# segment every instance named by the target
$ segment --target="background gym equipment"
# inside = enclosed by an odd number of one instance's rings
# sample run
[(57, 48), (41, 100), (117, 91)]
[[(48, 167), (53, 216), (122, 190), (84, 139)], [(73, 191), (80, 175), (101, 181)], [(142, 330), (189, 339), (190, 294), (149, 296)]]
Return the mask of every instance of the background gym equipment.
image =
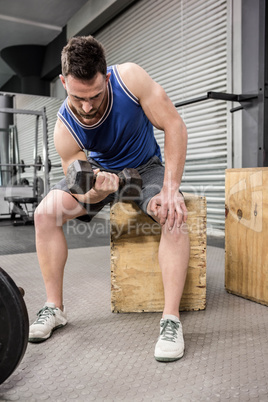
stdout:
[[(44, 191), (46, 195), (49, 190), (49, 169), (48, 146), (48, 141), (46, 109), (44, 106), (41, 110), (32, 110), (16, 109), (8, 107), (0, 107), (0, 113), (13, 114), (18, 114), (31, 115), (36, 116), (35, 137), (33, 143), (34, 144), (33, 151), (33, 157), (34, 163), (30, 165), (34, 166), (34, 178), (39, 168), (43, 168), (44, 180)], [(43, 162), (37, 154), (38, 144), (38, 140), (39, 132), (38, 134), (39, 120), (40, 117), (42, 117), (43, 123)], [(24, 162), (19, 164), (19, 158), (13, 165), (13, 162), (9, 160), (10, 164), (4, 162), (2, 166), (10, 165), (12, 167), (21, 167), (23, 170)]]
[[(94, 185), (96, 178), (90, 163), (85, 160), (76, 160), (69, 165), (67, 170), (66, 179), (68, 187), (72, 193), (77, 194), (83, 194), (90, 190)], [(126, 168), (118, 174), (119, 180), (119, 184), (120, 188), (124, 188), (124, 196), (131, 197), (139, 197), (142, 184), (142, 180), (137, 170), (132, 168)]]
[[(4, 197), (4, 200), (8, 202), (10, 210), (11, 220), (13, 220), (13, 226), (17, 226), (21, 224), (33, 224), (34, 220), (33, 213), (35, 209), (43, 197), (24, 197), (14, 196), (10, 197), (6, 196), (8, 197)], [(39, 183), (43, 183), (42, 178), (37, 178), (36, 184), (40, 189), (43, 184), (37, 184)], [(32, 211), (29, 211), (27, 204), (32, 204)], [(20, 220), (16, 220), (16, 215), (19, 215)]]
[[(36, 116), (35, 133), (33, 143), (33, 163), (25, 163), (24, 160), (20, 159), (18, 134), (16, 126), (8, 124), (5, 130), (6, 140), (3, 148), (1, 152), (2, 157), (0, 161), (0, 184), (7, 189), (3, 198), (9, 205), (8, 209), (9, 214), (15, 225), (33, 223), (33, 214), (35, 209), (41, 200), (43, 195), (48, 193), (50, 187), (49, 174), (53, 167), (60, 167), (60, 164), (52, 165), (51, 161), (48, 157), (47, 121), (45, 107), (40, 111), (24, 110), (8, 107), (4, 108), (0, 107), (0, 112), (8, 116), (14, 114), (23, 114)], [(41, 116), (43, 120), (43, 162), (41, 156), (36, 154), (38, 150), (39, 124), (39, 117)], [(32, 187), (32, 193), (28, 191), (25, 187)], [(27, 168), (33, 168), (30, 172), (26, 174)], [(42, 171), (42, 177), (37, 173)], [(19, 220), (14, 220), (17, 215)], [(19, 188), (21, 188), (21, 194)]]
[(268, 232), (268, 167), (256, 168), (226, 169), (226, 176), (225, 205), (226, 218), (225, 223), (225, 287), (228, 292), (254, 301), (268, 306), (268, 253), (266, 244)]
[[(163, 311), (164, 303), (164, 293), (162, 275), (158, 260), (158, 251), (162, 227), (141, 211), (134, 202), (117, 202), (111, 206), (110, 215), (110, 233), (111, 245), (110, 254), (111, 276), (111, 311), (116, 312), (152, 312)], [(180, 306), (180, 311), (204, 310), (206, 306), (206, 246), (207, 242), (206, 227), (206, 197), (184, 193), (185, 201), (188, 212), (188, 218), (187, 222), (191, 247), (189, 263), (186, 282)]]
[(27, 309), (23, 297), (24, 291), (16, 286), (16, 285), (9, 275), (0, 267), (0, 384), (2, 384), (14, 371), (21, 361), (25, 353), (27, 347), (29, 331), (29, 322)]
[[(26, 168), (35, 167), (39, 172), (43, 167), (44, 169), (45, 165), (42, 161), (42, 159), (40, 155), (39, 154), (36, 158), (36, 162), (34, 163), (28, 164), (30, 163), (25, 164), (24, 160), (21, 160), (20, 163), (0, 163), (0, 166), (12, 167), (17, 168), (17, 167), (20, 169), (13, 169), (17, 171), (19, 170), (23, 173), (24, 173)], [(48, 171), (50, 172), (52, 167), (58, 167), (62, 166), (59, 164), (54, 164), (53, 166), (50, 159), (48, 159)]]

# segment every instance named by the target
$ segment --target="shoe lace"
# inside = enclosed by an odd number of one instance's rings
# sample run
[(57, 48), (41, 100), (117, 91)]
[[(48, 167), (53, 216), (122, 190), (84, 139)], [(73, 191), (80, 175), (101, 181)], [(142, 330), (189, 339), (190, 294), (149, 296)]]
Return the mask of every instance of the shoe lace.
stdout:
[(161, 325), (162, 328), (160, 334), (161, 338), (168, 341), (175, 342), (177, 337), (177, 331), (179, 327), (179, 323), (173, 321), (169, 319), (165, 320), (164, 321)]
[(38, 317), (34, 323), (35, 324), (44, 324), (47, 319), (52, 315), (55, 315), (54, 309), (47, 306), (44, 306), (37, 314)]

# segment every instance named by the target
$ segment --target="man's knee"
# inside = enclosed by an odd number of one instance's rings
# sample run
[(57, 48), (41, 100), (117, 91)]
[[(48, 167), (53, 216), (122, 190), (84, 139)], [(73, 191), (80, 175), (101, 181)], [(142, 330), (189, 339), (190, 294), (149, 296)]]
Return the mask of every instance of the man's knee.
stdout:
[(188, 232), (188, 228), (187, 223), (182, 223), (179, 228), (176, 224), (170, 229), (167, 221), (164, 226), (162, 228), (162, 235), (167, 238), (170, 242), (177, 244), (183, 242), (188, 241), (189, 237)]
[(60, 190), (53, 190), (43, 199), (36, 209), (35, 214), (35, 221), (36, 225), (40, 225), (44, 224), (47, 225), (56, 223), (57, 226), (61, 226), (69, 220), (77, 217), (87, 213), (87, 212), (70, 194)]
[(37, 207), (35, 211), (34, 216), (35, 225), (37, 228), (45, 226), (47, 227), (52, 223), (60, 219), (63, 220), (64, 211), (63, 192), (51, 191), (44, 198)]
[(37, 207), (35, 210), (34, 215), (34, 219), (35, 229), (41, 229), (44, 227), (48, 227), (53, 216), (54, 215), (52, 210), (49, 206), (47, 202), (46, 196)]

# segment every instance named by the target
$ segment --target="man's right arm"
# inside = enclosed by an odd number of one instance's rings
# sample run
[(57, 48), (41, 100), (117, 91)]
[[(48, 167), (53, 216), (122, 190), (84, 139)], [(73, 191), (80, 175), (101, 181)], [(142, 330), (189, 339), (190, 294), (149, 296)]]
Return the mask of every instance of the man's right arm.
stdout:
[[(58, 119), (55, 126), (54, 135), (54, 139), (55, 147), (58, 153), (61, 158), (62, 167), (65, 175), (66, 175), (68, 166), (74, 161), (78, 159), (83, 160), (87, 160), (86, 154), (78, 145), (72, 136), (62, 122)], [(96, 170), (95, 172), (96, 176), (96, 181), (93, 188), (89, 190), (86, 194), (81, 195), (75, 194), (75, 198), (79, 201), (83, 203), (87, 203), (92, 204), (100, 202), (104, 199), (110, 194), (117, 191), (119, 186), (119, 179), (117, 175)]]

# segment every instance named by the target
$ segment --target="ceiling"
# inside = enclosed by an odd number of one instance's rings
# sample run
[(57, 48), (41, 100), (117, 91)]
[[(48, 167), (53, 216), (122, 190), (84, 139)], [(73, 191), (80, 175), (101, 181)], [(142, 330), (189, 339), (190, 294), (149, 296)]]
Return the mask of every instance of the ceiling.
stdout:
[[(5, 48), (16, 45), (47, 45), (58, 36), (71, 17), (89, 0), (0, 0), (0, 51)], [(11, 78), (14, 73), (0, 56), (0, 87), (6, 83)]]

